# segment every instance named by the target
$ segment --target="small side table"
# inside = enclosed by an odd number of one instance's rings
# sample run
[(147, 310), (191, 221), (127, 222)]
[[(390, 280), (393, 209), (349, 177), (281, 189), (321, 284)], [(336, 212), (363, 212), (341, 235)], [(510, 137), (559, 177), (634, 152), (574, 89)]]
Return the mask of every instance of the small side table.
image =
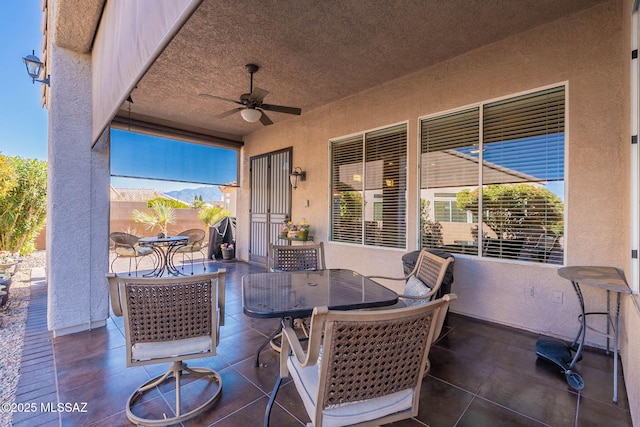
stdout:
[[(613, 324), (614, 369), (613, 376), (613, 402), (617, 402), (618, 356), (619, 322), (621, 294), (631, 294), (631, 291), (622, 272), (615, 268), (611, 267), (572, 266), (558, 269), (558, 274), (562, 277), (571, 281), (579, 301), (581, 309), (580, 322), (580, 329), (572, 345), (573, 348), (579, 342), (576, 358), (580, 355), (583, 347), (587, 328), (607, 337), (607, 346), (606, 351), (609, 355), (612, 322)], [(584, 301), (580, 285), (590, 286), (605, 290), (607, 294), (607, 312), (585, 312)], [(588, 315), (607, 315), (607, 332), (600, 331), (588, 326), (586, 320)], [(615, 318), (611, 318), (610, 292), (616, 292), (616, 299)]]

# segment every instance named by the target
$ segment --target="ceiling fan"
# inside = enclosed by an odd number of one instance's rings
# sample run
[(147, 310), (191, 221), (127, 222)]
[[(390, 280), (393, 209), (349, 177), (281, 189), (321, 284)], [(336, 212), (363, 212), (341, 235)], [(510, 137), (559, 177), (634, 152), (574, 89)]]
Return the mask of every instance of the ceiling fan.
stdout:
[(245, 121), (253, 123), (259, 120), (265, 126), (273, 124), (270, 118), (266, 115), (265, 110), (289, 114), (301, 115), (301, 108), (282, 106), (263, 103), (263, 100), (269, 92), (263, 89), (253, 86), (253, 74), (259, 70), (259, 66), (255, 64), (247, 64), (245, 67), (250, 74), (250, 92), (241, 94), (239, 100), (234, 100), (213, 95), (205, 94), (200, 94), (200, 96), (231, 102), (242, 105), (242, 107), (235, 108), (220, 114), (215, 117), (219, 118), (223, 118), (239, 112)]

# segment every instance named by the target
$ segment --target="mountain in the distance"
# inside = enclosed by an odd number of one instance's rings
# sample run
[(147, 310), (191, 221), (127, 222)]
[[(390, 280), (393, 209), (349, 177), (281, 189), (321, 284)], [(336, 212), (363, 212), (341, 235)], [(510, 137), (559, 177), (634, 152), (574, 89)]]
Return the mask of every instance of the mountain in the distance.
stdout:
[(222, 194), (216, 185), (210, 187), (188, 188), (186, 189), (170, 191), (163, 193), (165, 194), (189, 204), (193, 203), (195, 196), (201, 196), (204, 202), (222, 201)]

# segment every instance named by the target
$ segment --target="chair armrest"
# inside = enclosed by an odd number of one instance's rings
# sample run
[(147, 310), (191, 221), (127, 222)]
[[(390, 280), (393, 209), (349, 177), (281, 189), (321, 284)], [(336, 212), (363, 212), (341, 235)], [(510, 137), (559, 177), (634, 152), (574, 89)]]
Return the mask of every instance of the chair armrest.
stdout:
[(403, 276), (405, 277), (395, 277), (381, 276), (377, 276), (373, 275), (375, 276), (366, 276), (367, 278), (372, 279), (379, 278), (377, 279), (395, 280), (399, 281), (401, 280), (405, 281), (408, 280), (411, 275)]
[(117, 279), (116, 273), (107, 273), (106, 276), (108, 283), (110, 297), (112, 310), (116, 316), (123, 317), (123, 312), (121, 303), (120, 298), (119, 285)]
[(299, 366), (304, 367), (312, 366), (317, 363), (323, 336), (324, 320), (328, 312), (328, 307), (324, 306), (314, 308), (311, 321), (307, 347), (306, 354), (295, 331), (292, 327), (285, 325), (286, 319), (282, 319), (282, 333), (280, 359), (280, 377), (285, 378), (289, 376), (287, 365), (287, 361), (290, 349), (295, 361)]

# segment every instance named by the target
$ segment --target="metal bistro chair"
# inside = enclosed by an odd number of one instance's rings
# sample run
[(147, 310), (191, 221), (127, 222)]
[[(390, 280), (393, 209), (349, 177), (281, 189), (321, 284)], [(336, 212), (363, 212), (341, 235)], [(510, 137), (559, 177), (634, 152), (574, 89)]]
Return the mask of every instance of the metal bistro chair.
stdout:
[(268, 426), (271, 409), (283, 378), (291, 376), (313, 426), (381, 425), (416, 416), (418, 412), (420, 393), (423, 378), (429, 367), (428, 356), (431, 345), (442, 325), (449, 303), (457, 298), (455, 294), (449, 294), (439, 299), (420, 306), (386, 310), (368, 311), (333, 311), (323, 307), (316, 307), (311, 318), (311, 329), (306, 352), (293, 329), (283, 322), (282, 351), (280, 355), (280, 372), (265, 412), (264, 427)]
[[(135, 425), (164, 426), (180, 423), (192, 418), (210, 408), (221, 397), (222, 383), (219, 373), (209, 369), (188, 367), (182, 360), (215, 356), (219, 337), (219, 328), (224, 322), (226, 269), (221, 269), (214, 273), (201, 275), (164, 278), (123, 278), (111, 273), (107, 275), (112, 308), (115, 315), (124, 317), (127, 367), (169, 362), (173, 362), (167, 372), (149, 380), (134, 391), (126, 401), (126, 417)], [(175, 393), (175, 407), (152, 418), (155, 407), (153, 401), (145, 398), (147, 392), (163, 392), (160, 386), (173, 377), (176, 387), (167, 393)], [(199, 393), (188, 393), (189, 401), (182, 405), (181, 396), (183, 378), (187, 380), (189, 386), (204, 384)]]
[(140, 238), (134, 235), (122, 232), (114, 232), (110, 234), (110, 238), (114, 243), (114, 251), (116, 255), (110, 266), (110, 271), (113, 272), (113, 266), (116, 260), (121, 257), (129, 258), (129, 267), (128, 274), (131, 275), (131, 264), (132, 258), (135, 262), (136, 274), (137, 275), (138, 266), (143, 257), (153, 255), (153, 249), (149, 247), (139, 246), (138, 242)]
[(204, 251), (206, 247), (206, 243), (203, 243), (205, 236), (205, 231), (201, 229), (189, 229), (178, 234), (178, 236), (189, 236), (188, 244), (180, 247), (175, 251), (174, 256), (177, 254), (182, 254), (182, 264), (181, 269), (184, 270), (185, 256), (190, 259), (192, 273), (193, 275), (193, 257), (196, 252), (199, 252), (202, 256), (202, 260), (203, 270), (206, 271), (205, 259), (206, 257)]

